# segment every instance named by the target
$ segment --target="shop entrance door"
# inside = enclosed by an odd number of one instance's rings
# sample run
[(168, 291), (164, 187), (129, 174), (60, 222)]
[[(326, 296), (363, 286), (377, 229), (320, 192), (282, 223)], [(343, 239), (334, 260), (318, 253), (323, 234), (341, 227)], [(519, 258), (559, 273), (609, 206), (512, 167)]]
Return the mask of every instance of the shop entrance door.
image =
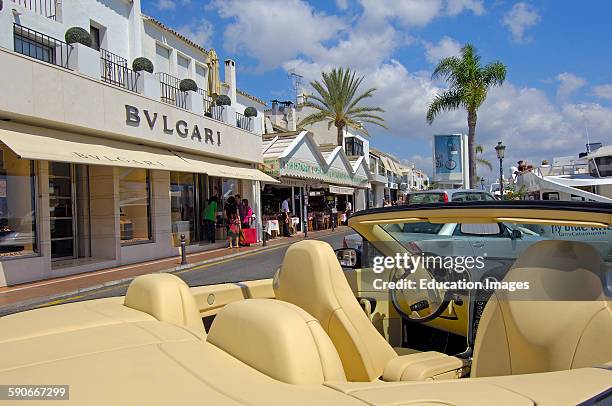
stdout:
[(49, 162), (49, 197), (51, 246), (51, 256), (53, 260), (66, 259), (74, 258), (76, 254), (75, 238), (76, 232), (76, 226), (74, 217), (75, 209), (73, 166), (69, 163)]

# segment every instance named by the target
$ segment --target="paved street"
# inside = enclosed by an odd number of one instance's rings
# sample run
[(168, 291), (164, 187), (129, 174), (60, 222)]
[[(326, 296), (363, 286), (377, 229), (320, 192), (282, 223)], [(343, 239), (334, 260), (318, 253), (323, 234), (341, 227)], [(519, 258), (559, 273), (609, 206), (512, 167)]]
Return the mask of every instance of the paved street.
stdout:
[[(222, 259), (192, 268), (179, 271), (176, 274), (186, 281), (190, 286), (205, 285), (230, 282), (271, 278), (279, 267), (286, 251), (290, 245), (289, 243), (276, 246), (272, 246), (258, 251), (248, 252), (235, 258)], [(124, 283), (119, 285), (97, 289), (76, 295), (71, 295), (61, 298), (55, 298), (51, 300), (43, 298), (34, 302), (11, 304), (0, 307), (0, 316), (37, 307), (112, 296), (124, 295), (129, 283)], [(338, 230), (330, 235), (323, 236), (318, 239), (329, 243), (334, 249), (342, 247), (342, 238), (351, 231), (346, 229), (342, 231)]]

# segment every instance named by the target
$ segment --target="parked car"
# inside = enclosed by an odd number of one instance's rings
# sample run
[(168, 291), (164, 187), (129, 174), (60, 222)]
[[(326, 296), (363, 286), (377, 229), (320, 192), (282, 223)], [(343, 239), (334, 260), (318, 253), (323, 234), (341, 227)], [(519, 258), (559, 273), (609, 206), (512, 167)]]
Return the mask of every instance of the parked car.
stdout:
[(412, 192), (408, 193), (406, 204), (412, 205), (413, 204), (440, 203), (452, 201), (456, 202), (471, 201), (492, 201), (496, 200), (492, 194), (484, 190), (472, 189), (435, 189), (426, 191)]
[[(438, 224), (427, 222), (416, 222), (401, 224), (391, 224), (382, 226), (390, 235), (405, 246), (410, 246), (413, 252), (425, 252), (447, 256), (484, 256), (490, 258), (514, 259), (530, 245), (544, 239), (548, 239), (525, 227), (513, 224), (496, 223), (476, 224), (465, 223), (461, 224), (454, 223)], [(361, 253), (363, 245), (363, 238), (357, 234), (351, 234), (344, 237), (343, 244), (344, 248), (352, 248)]]

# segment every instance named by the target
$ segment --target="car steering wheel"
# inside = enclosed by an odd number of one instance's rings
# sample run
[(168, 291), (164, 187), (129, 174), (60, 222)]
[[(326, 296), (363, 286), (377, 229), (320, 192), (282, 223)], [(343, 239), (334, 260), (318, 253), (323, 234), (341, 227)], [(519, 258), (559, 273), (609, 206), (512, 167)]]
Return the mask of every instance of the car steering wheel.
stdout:
[(442, 289), (420, 289), (420, 280), (431, 281), (436, 281), (436, 278), (431, 271), (422, 266), (413, 273), (411, 270), (396, 268), (391, 275), (390, 282), (397, 282), (403, 280), (416, 282), (416, 289), (391, 289), (391, 298), (392, 304), (401, 317), (406, 320), (412, 322), (422, 323), (430, 321), (436, 318), (442, 314), (448, 306), (453, 294), (450, 291)]

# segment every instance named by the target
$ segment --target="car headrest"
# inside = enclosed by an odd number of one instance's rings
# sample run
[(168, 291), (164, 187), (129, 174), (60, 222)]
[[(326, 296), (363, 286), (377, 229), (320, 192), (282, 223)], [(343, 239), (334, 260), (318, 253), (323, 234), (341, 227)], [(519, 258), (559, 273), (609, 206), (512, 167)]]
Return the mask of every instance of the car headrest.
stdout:
[(340, 359), (333, 344), (316, 319), (295, 305), (272, 299), (246, 299), (226, 305), (216, 316), (209, 331), (207, 341), (253, 368), (274, 379), (291, 384), (320, 384), (326, 381), (342, 381), (346, 380)]
[(274, 287), (276, 298), (295, 304), (308, 312), (320, 320), (328, 320), (331, 312), (342, 307), (345, 302), (356, 302), (355, 297), (348, 284), (338, 260), (330, 245), (321, 241), (307, 240), (293, 244), (287, 251), (280, 269), (274, 279)]
[(604, 290), (603, 284), (606, 267), (599, 253), (589, 244), (575, 241), (555, 240), (545, 240), (530, 245), (517, 259), (504, 279), (506, 281), (528, 281), (530, 285), (529, 290), (509, 292), (503, 296), (510, 296), (514, 300), (544, 300), (563, 301), (567, 300), (582, 301), (594, 300), (602, 297)]
[(138, 276), (129, 285), (125, 298), (124, 305), (131, 308), (147, 313), (156, 318), (157, 320), (187, 327), (192, 331), (202, 337), (206, 335), (197, 305), (194, 298), (185, 282), (175, 275), (164, 273), (152, 274)]

